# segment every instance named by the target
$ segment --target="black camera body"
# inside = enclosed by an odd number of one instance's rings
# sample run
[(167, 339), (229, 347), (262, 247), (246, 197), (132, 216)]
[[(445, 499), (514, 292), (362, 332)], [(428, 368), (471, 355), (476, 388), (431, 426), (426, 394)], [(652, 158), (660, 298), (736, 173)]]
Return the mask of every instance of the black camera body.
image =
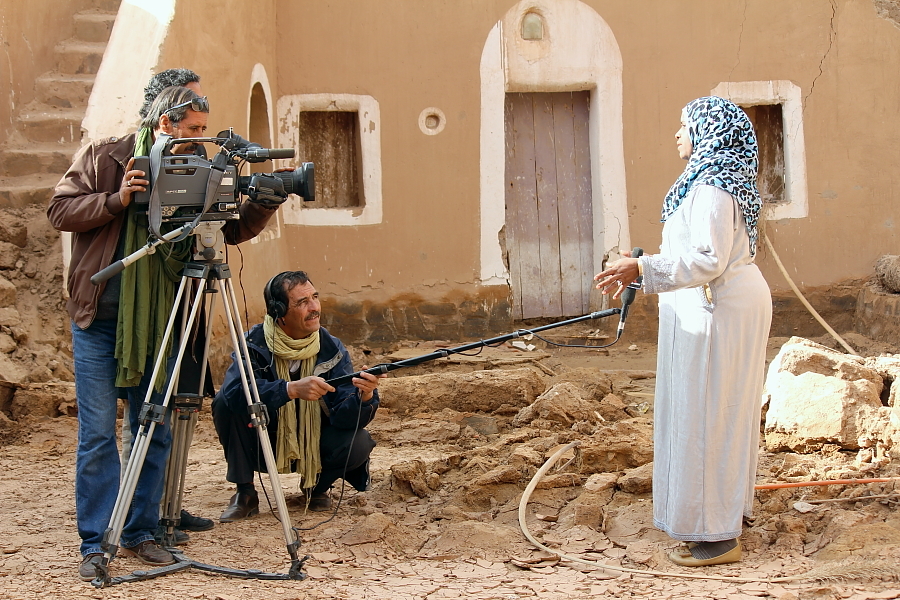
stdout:
[[(176, 139), (164, 134), (159, 136), (149, 156), (135, 157), (133, 169), (143, 171), (150, 182), (145, 191), (134, 193), (134, 201), (137, 207), (151, 213), (150, 203), (158, 200), (158, 213), (162, 222), (187, 222), (199, 219), (204, 221), (237, 219), (242, 194), (254, 202), (268, 206), (279, 206), (293, 193), (308, 201), (315, 201), (314, 165), (310, 161), (295, 170), (270, 173), (254, 173), (249, 176), (239, 176), (237, 166), (243, 162), (262, 162), (268, 160), (294, 157), (294, 149), (265, 149), (225, 130), (214, 138), (186, 138)], [(221, 148), (212, 161), (199, 154), (171, 154), (171, 148), (174, 144), (215, 142)]]
[[(193, 155), (173, 155), (162, 157), (157, 172), (152, 172), (150, 157), (135, 157), (133, 169), (144, 171), (150, 183), (144, 192), (134, 193), (134, 202), (139, 206), (148, 206), (154, 187), (158, 192), (159, 199), (163, 220), (169, 222), (185, 222), (193, 220), (206, 207), (206, 197), (208, 184), (211, 173), (212, 163), (201, 156)], [(204, 216), (204, 220), (222, 220), (237, 219), (240, 199), (236, 184), (237, 178), (235, 165), (227, 165), (223, 176), (215, 192), (216, 196)]]

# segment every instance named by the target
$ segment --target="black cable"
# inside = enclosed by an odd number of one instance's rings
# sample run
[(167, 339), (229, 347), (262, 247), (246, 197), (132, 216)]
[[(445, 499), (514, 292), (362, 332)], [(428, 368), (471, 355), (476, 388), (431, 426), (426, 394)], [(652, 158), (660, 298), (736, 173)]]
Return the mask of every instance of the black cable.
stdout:
[(359, 401), (359, 406), (355, 428), (347, 454), (341, 478), (341, 487), (339, 497), (330, 517), (310, 527), (301, 528), (297, 527), (293, 529), (300, 531), (311, 531), (329, 522), (335, 518), (343, 499), (346, 483), (346, 475), (350, 457), (357, 434), (359, 430), (359, 426), (361, 419), (362, 403), (361, 396), (358, 395)]
[(527, 333), (545, 342), (554, 346), (561, 347), (581, 348), (600, 349), (610, 347), (619, 341), (620, 336), (616, 336), (613, 342), (609, 343), (610, 344), (596, 346), (596, 345), (561, 344), (549, 340), (535, 333), (528, 331)]

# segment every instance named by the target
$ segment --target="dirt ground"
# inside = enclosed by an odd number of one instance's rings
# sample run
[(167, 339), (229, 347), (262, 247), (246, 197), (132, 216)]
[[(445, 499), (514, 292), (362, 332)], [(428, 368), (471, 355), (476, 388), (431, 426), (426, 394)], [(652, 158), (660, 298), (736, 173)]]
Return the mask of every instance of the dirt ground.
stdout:
[[(379, 444), (373, 453), (371, 490), (361, 493), (345, 489), (336, 517), (304, 511), (294, 476), (281, 476), (292, 524), (300, 529), (301, 555), (308, 555), (305, 581), (240, 580), (193, 570), (98, 590), (76, 577), (79, 562), (73, 488), (76, 421), (71, 416), (22, 418), (17, 442), (0, 448), (0, 598), (257, 599), (357, 599), (674, 598), (884, 599), (900, 597), (900, 487), (896, 483), (785, 489), (758, 492), (754, 519), (745, 522), (743, 562), (691, 571), (669, 563), (664, 555), (677, 544), (652, 527), (650, 473), (655, 347), (624, 341), (610, 350), (544, 349), (544, 344), (530, 352), (506, 348), (394, 372), (393, 378), (426, 372), (457, 373), (506, 369), (514, 376), (536, 374), (547, 388), (556, 383), (602, 388), (602, 421), (558, 422), (550, 415), (518, 427), (515, 408), (479, 414), (456, 412), (425, 396), (413, 412), (388, 402), (369, 429)], [(290, 563), (281, 527), (261, 495), (261, 515), (191, 535), (190, 543), (179, 548), (190, 558), (208, 564), (285, 573)], [(216, 518), (233, 492), (224, 479), (225, 464), (208, 412), (203, 412), (196, 430), (187, 468), (184, 507), (198, 515)], [(900, 476), (898, 458), (873, 473), (858, 466), (855, 452), (829, 448), (810, 455), (760, 453), (759, 482)], [(710, 577), (700, 579), (620, 572), (554, 558), (527, 542), (518, 524), (519, 500), (531, 477), (557, 447), (577, 439), (584, 443), (562, 472), (550, 471), (527, 505), (526, 526), (535, 537), (557, 552), (628, 569)], [(394, 359), (428, 353), (439, 344), (421, 343), (394, 348)], [(134, 558), (115, 558), (110, 569), (115, 577), (143, 567)], [(871, 354), (898, 350), (854, 336), (851, 342)], [(811, 572), (818, 572), (818, 580), (778, 583), (757, 581)], [(356, 363), (383, 358), (352, 349)], [(771, 339), (770, 359), (786, 339)]]

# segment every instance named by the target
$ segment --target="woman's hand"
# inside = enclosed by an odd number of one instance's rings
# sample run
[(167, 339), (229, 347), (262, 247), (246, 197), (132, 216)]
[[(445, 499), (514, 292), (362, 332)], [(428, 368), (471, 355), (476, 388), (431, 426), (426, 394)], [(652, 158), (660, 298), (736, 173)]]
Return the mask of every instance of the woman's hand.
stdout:
[(638, 266), (639, 259), (631, 258), (631, 251), (622, 252), (623, 258), (608, 264), (605, 270), (595, 275), (594, 280), (598, 282), (596, 288), (601, 290), (603, 294), (609, 294), (612, 289), (614, 291), (613, 298), (617, 300), (626, 287), (632, 282), (637, 279), (640, 273)]

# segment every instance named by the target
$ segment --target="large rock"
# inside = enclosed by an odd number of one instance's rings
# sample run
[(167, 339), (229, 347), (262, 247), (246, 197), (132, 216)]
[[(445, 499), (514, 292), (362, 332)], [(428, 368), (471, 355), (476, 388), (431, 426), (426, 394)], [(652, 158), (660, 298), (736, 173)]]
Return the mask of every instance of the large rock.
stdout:
[(0, 269), (12, 269), (16, 268), (16, 264), (21, 255), (21, 251), (19, 247), (9, 242), (0, 241)]
[(794, 337), (785, 344), (770, 365), (767, 376), (764, 397), (769, 405), (766, 415), (765, 432), (766, 447), (772, 452), (787, 449), (799, 452), (808, 452), (817, 450), (827, 443), (837, 444), (846, 449), (859, 449), (861, 439), (871, 435), (872, 421), (885, 418), (880, 396), (884, 384), (879, 372), (867, 366), (861, 357), (845, 355), (805, 339)]
[(581, 445), (582, 458), (580, 472), (584, 474), (624, 471), (649, 463), (653, 460), (652, 422), (643, 416), (611, 423), (601, 424), (593, 435)]
[(572, 383), (578, 386), (585, 392), (583, 396), (588, 399), (599, 401), (612, 392), (613, 388), (613, 384), (612, 379), (609, 373), (595, 368), (577, 367), (578, 368), (569, 369), (558, 375), (552, 377), (549, 383), (551, 387), (561, 383), (567, 382)]
[(388, 378), (379, 383), (379, 392), (382, 405), (400, 415), (414, 414), (427, 411), (438, 411), (448, 408), (463, 412), (492, 412), (505, 404), (515, 407), (529, 406), (545, 389), (544, 382), (537, 372), (529, 368), (508, 370), (490, 370), (465, 373), (444, 373), (406, 377)]
[(0, 307), (16, 307), (17, 290), (14, 284), (4, 277), (0, 276)]
[(598, 402), (585, 399), (583, 389), (569, 381), (555, 385), (544, 393), (532, 404), (520, 410), (512, 422), (512, 427), (521, 427), (539, 418), (547, 421), (551, 421), (567, 427), (578, 421), (604, 422), (599, 412), (600, 406)]
[(7, 213), (6, 213), (2, 221), (0, 221), (0, 241), (12, 244), (20, 248), (24, 248), (27, 244), (27, 229), (22, 220)]
[(16, 362), (14, 362), (7, 354), (0, 354), (0, 381), (11, 382), (9, 383), (17, 384), (25, 381), (29, 372)]
[(64, 383), (55, 383), (51, 384), (22, 384), (16, 391), (10, 403), (10, 412), (13, 419), (18, 420), (27, 415), (55, 417), (68, 414), (72, 416), (77, 414), (74, 408), (75, 388), (74, 384)]
[(886, 290), (892, 293), (900, 293), (900, 256), (894, 255), (883, 255), (876, 261), (875, 268), (875, 273), (878, 281)]
[(865, 365), (876, 371), (883, 378), (885, 385), (888, 389), (886, 394), (882, 391), (882, 402), (886, 401), (887, 406), (896, 408), (900, 408), (900, 402), (898, 402), (898, 395), (900, 392), (900, 356), (897, 355), (893, 356), (885, 356), (865, 358)]

